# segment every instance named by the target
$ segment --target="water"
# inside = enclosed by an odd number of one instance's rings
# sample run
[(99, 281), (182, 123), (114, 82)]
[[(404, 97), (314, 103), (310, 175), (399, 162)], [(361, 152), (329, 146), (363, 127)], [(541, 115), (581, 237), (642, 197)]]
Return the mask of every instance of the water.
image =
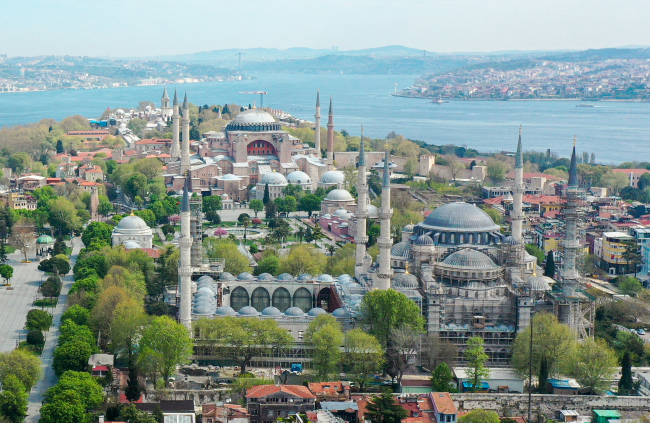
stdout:
[[(262, 90), (270, 93), (264, 98), (265, 105), (285, 110), (300, 118), (313, 120), (316, 89), (321, 89), (322, 125), (326, 123), (329, 94), (334, 96), (335, 123), (337, 130), (344, 129), (354, 135), (358, 135), (360, 124), (364, 125), (366, 136), (383, 137), (393, 130), (407, 137), (439, 145), (448, 144), (462, 145), (488, 152), (515, 149), (519, 125), (523, 124), (524, 150), (544, 151), (548, 148), (563, 156), (569, 156), (574, 134), (578, 136), (578, 151), (595, 152), (597, 162), (609, 164), (635, 160), (650, 161), (650, 103), (607, 102), (594, 104), (593, 108), (576, 108), (577, 101), (454, 101), (444, 104), (430, 104), (423, 100), (391, 97), (396, 82), (399, 88), (413, 84), (414, 76), (308, 75), (271, 75), (261, 75), (255, 80), (178, 85), (179, 93), (187, 90), (190, 101), (196, 104), (215, 104), (234, 103), (246, 105), (255, 101), (259, 106), (259, 96), (239, 92)], [(24, 124), (46, 118), (60, 119), (75, 114), (97, 119), (107, 107), (132, 108), (145, 99), (160, 104), (161, 86), (119, 88), (100, 90), (66, 90), (0, 94), (0, 125)], [(173, 94), (174, 85), (167, 89)]]

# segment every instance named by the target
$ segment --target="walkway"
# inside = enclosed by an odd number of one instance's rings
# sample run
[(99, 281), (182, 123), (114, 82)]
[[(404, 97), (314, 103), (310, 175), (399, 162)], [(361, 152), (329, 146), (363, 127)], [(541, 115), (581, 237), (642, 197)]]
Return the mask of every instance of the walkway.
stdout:
[[(37, 423), (40, 417), (39, 412), (45, 391), (56, 384), (57, 378), (52, 367), (53, 355), (54, 350), (58, 341), (59, 333), (59, 326), (62, 315), (67, 307), (67, 294), (74, 281), (71, 273), (63, 278), (63, 285), (57, 306), (53, 312), (53, 327), (46, 334), (46, 341), (43, 352), (41, 357), (44, 376), (31, 391), (28, 401), (28, 415), (24, 421), (28, 423)], [(79, 252), (83, 245), (80, 238), (78, 237), (73, 239), (72, 243), (71, 266), (74, 266)]]

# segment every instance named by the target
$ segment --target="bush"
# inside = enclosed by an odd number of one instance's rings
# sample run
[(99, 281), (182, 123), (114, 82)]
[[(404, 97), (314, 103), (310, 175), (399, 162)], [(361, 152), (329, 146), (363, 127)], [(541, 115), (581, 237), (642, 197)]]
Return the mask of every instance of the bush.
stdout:
[(53, 320), (53, 316), (49, 313), (45, 311), (36, 309), (33, 309), (28, 312), (27, 316), (26, 327), (29, 330), (36, 330), (47, 331), (51, 327)]
[(259, 252), (259, 249), (257, 245), (255, 244), (251, 244), (249, 248), (249, 250), (251, 254), (255, 254)]
[(77, 304), (68, 308), (63, 314), (61, 318), (61, 324), (65, 323), (67, 320), (71, 320), (78, 325), (87, 325), (90, 315), (90, 311)]
[(44, 344), (45, 340), (42, 331), (38, 330), (30, 330), (27, 335), (26, 340), (29, 345), (37, 346), (41, 346)]
[(61, 284), (59, 280), (58, 284), (53, 278), (49, 278), (44, 282), (43, 282), (40, 289), (41, 293), (44, 297), (59, 297), (61, 290)]
[(66, 275), (70, 270), (70, 266), (69, 262), (61, 258), (55, 257), (39, 262), (38, 269), (49, 273), (53, 273), (61, 275)]

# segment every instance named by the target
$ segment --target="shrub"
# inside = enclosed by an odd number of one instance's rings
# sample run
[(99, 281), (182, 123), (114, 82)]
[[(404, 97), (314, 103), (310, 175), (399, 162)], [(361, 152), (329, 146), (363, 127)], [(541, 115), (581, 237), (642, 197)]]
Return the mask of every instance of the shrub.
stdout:
[(28, 312), (27, 317), (26, 326), (28, 330), (36, 330), (47, 331), (52, 326), (53, 316), (49, 313), (45, 311), (36, 309), (33, 309)]
[(30, 330), (27, 335), (26, 340), (29, 345), (40, 346), (44, 344), (45, 340), (42, 331), (38, 330)]

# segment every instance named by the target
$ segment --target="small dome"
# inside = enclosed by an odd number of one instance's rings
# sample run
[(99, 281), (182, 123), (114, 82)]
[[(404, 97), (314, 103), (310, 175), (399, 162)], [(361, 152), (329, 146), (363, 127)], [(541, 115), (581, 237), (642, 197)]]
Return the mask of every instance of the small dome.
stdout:
[(407, 242), (399, 242), (397, 243), (391, 247), (391, 255), (394, 256), (405, 258), (409, 256), (410, 250), (410, 244)]
[(214, 296), (215, 294), (213, 290), (208, 287), (201, 287), (203, 288), (199, 288), (197, 292), (197, 295), (205, 295)]
[(347, 191), (343, 189), (339, 189), (337, 188), (329, 192), (325, 198), (326, 201), (352, 201), (354, 200), (351, 194)]
[(217, 178), (220, 180), (241, 181), (242, 179), (242, 178), (233, 174), (227, 174)]
[(500, 227), (494, 223), (488, 214), (481, 209), (471, 204), (462, 202), (454, 202), (446, 204), (435, 209), (425, 220), (417, 225), (423, 228), (441, 231), (466, 232), (484, 232), (499, 231)]
[(270, 281), (274, 280), (274, 276), (268, 273), (262, 273), (257, 277), (258, 281)]
[(262, 310), (261, 314), (264, 316), (272, 316), (274, 317), (279, 316), (277, 317), (282, 316), (282, 313), (276, 307), (270, 306)]
[(427, 234), (423, 234), (416, 239), (415, 242), (416, 245), (433, 246), (434, 242), (432, 238), (428, 235)]
[(254, 276), (247, 272), (242, 272), (244, 273), (239, 274), (237, 278), (237, 280), (249, 281), (254, 280)]
[(320, 282), (334, 282), (334, 280), (331, 275), (327, 274), (321, 274), (316, 280)]
[(219, 279), (221, 280), (228, 281), (235, 280), (235, 278), (231, 273), (227, 272), (223, 272), (220, 276)]
[(241, 308), (238, 313), (241, 316), (258, 316), (259, 314), (256, 309), (250, 306), (246, 306), (242, 308)]
[(552, 286), (556, 281), (549, 277), (545, 276), (531, 276), (526, 280), (530, 284), (531, 290), (539, 292), (546, 292), (552, 290)]
[(141, 247), (139, 243), (135, 241), (131, 240), (127, 240), (129, 241), (125, 241), (123, 245), (124, 245), (125, 249), (129, 250), (132, 249), (140, 249)]
[(411, 224), (409, 224), (403, 227), (402, 232), (408, 232), (412, 233), (414, 231), (415, 225)]
[(391, 282), (391, 286), (396, 289), (402, 288), (403, 289), (416, 289), (420, 286), (417, 278), (415, 275), (408, 273), (402, 273), (395, 276)]
[(228, 200), (229, 197), (228, 194), (225, 193), (221, 195), (223, 201), (224, 200)]
[(339, 282), (339, 283), (343, 284), (349, 281), (352, 281), (352, 277), (350, 275), (346, 274), (342, 274), (337, 278)]
[(299, 282), (303, 282), (312, 280), (314, 278), (309, 274), (304, 273), (304, 274), (299, 275), (297, 279)]
[(210, 307), (206, 305), (201, 304), (196, 306), (192, 309), (193, 314), (200, 315), (212, 315), (214, 310)]
[(150, 229), (142, 218), (134, 215), (130, 215), (122, 219), (115, 228), (114, 231), (121, 233), (127, 233), (145, 231), (150, 231)]
[(512, 236), (508, 236), (504, 238), (503, 238), (501, 242), (505, 244), (511, 245), (513, 246), (520, 245), (520, 243), (517, 239)]
[(359, 283), (355, 282), (352, 282), (345, 285), (347, 289), (361, 288), (361, 285)]
[(334, 212), (334, 216), (341, 218), (347, 218), (349, 214), (349, 212), (343, 208), (342, 207), (340, 208)]
[(284, 274), (280, 274), (277, 278), (278, 281), (294, 281), (294, 280), (293, 276), (287, 273), (282, 273)]
[(367, 207), (368, 217), (371, 219), (378, 219), (379, 217), (379, 209), (375, 206), (371, 204), (370, 203)]
[(284, 314), (287, 316), (294, 317), (300, 317), (304, 316), (304, 312), (301, 308), (297, 307), (291, 307), (286, 310)]
[(250, 190), (251, 193), (256, 193), (257, 191), (257, 187), (255, 186), (253, 186)]
[(208, 282), (214, 284), (215, 282), (215, 281), (212, 277), (207, 275), (203, 275), (197, 279), (197, 283)]
[(191, 284), (191, 291), (193, 294), (197, 292), (198, 287), (196, 283), (197, 282), (192, 281)]
[(307, 314), (312, 317), (315, 317), (322, 314), (327, 314), (326, 310), (323, 309), (319, 307), (315, 307), (310, 310), (309, 311)]
[(342, 308), (338, 308), (332, 312), (332, 315), (335, 317), (343, 318), (348, 316), (348, 312), (346, 309)]
[(343, 183), (345, 180), (345, 176), (342, 171), (332, 170), (324, 173), (321, 178), (319, 182), (325, 184), (334, 184)]
[(496, 269), (498, 267), (489, 256), (479, 251), (470, 249), (462, 249), (451, 254), (443, 260), (443, 263), (450, 266), (471, 268), (490, 269)]
[(54, 243), (54, 239), (50, 236), (46, 234), (43, 234), (37, 238), (37, 244), (42, 245), (48, 244), (52, 244)]
[(233, 316), (237, 314), (230, 306), (224, 305), (217, 309), (215, 313), (216, 315), (225, 316)]
[(281, 174), (277, 172), (272, 172), (264, 175), (261, 180), (260, 183), (266, 185), (264, 184), (275, 185), (287, 185), (288, 183), (286, 178)]
[(311, 184), (311, 178), (305, 173), (301, 171), (294, 171), (287, 175), (287, 179), (289, 183), (294, 184)]

